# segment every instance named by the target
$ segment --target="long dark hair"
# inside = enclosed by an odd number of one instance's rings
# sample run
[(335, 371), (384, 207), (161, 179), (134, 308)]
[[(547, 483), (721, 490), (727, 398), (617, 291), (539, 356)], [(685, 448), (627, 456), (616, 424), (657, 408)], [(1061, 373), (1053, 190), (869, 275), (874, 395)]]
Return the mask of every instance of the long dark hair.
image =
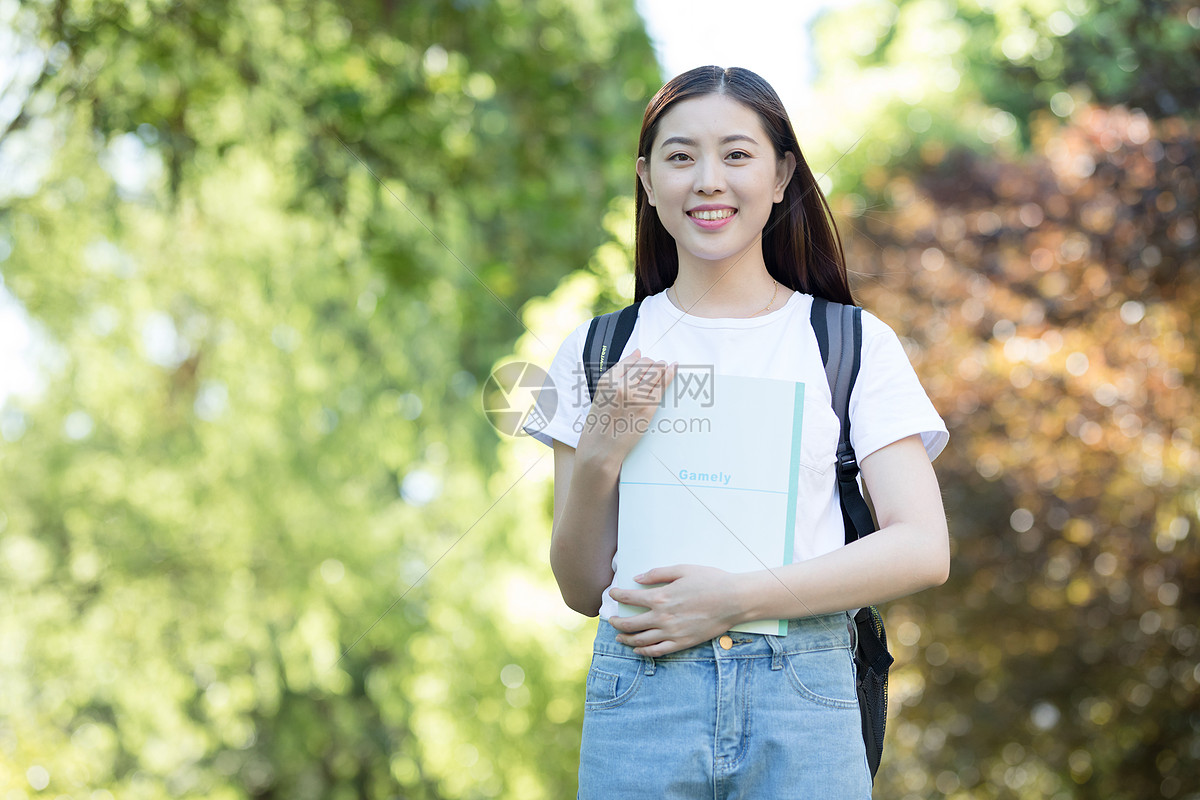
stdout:
[[(744, 68), (705, 66), (683, 73), (662, 86), (647, 106), (639, 139), (638, 156), (649, 158), (660, 120), (674, 104), (686, 99), (707, 94), (726, 94), (757, 113), (779, 159), (792, 151), (797, 165), (781, 202), (774, 204), (762, 236), (763, 255), (769, 273), (786, 287), (837, 302), (853, 303), (840, 236), (824, 196), (804, 158), (784, 106), (773, 88), (758, 75)], [(679, 268), (676, 242), (662, 225), (640, 182), (636, 179), (636, 211), (635, 302), (662, 291), (675, 282)]]

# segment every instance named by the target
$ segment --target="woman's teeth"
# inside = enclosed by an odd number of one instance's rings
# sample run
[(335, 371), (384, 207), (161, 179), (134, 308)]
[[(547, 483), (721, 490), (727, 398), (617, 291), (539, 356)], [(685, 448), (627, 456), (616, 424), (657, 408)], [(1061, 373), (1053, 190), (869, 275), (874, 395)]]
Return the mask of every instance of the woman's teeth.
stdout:
[(725, 219), (736, 213), (735, 209), (721, 209), (719, 210), (709, 210), (689, 212), (689, 215), (698, 219), (710, 221)]

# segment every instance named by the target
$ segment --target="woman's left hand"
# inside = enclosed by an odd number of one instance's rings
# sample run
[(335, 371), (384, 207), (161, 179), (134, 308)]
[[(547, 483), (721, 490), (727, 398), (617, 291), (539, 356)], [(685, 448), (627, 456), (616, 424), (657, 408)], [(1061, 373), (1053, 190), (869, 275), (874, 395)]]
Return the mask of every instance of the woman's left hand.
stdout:
[(726, 632), (741, 621), (740, 588), (739, 575), (716, 568), (696, 565), (683, 564), (653, 569), (633, 579), (641, 584), (664, 584), (652, 588), (632, 589), (614, 588), (609, 592), (613, 599), (625, 604), (649, 608), (647, 612), (625, 617), (611, 616), (608, 621), (619, 631), (617, 641), (633, 647), (636, 654), (657, 657), (693, 646)]

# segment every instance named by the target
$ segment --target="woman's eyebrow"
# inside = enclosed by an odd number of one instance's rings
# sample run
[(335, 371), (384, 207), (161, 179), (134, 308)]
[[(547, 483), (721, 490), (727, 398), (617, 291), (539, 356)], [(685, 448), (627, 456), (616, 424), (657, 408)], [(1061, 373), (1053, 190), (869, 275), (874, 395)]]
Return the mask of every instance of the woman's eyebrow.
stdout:
[[(696, 140), (681, 136), (675, 136), (666, 139), (660, 144), (660, 148), (675, 144), (680, 144), (693, 147), (697, 146)], [(735, 141), (746, 141), (756, 145), (759, 143), (752, 137), (745, 134), (735, 134), (724, 137), (720, 140), (720, 144), (726, 144)]]

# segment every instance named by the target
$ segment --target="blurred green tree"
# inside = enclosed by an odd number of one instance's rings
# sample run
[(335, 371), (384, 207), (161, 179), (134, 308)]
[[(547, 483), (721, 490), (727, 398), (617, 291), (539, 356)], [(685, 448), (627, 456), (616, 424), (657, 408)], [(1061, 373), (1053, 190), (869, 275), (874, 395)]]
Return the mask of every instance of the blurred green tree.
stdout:
[[(1140, 109), (1151, 118), (1194, 117), (1200, 105), (1200, 90), (1192, 76), (1200, 70), (1200, 8), (1178, 0), (1051, 0), (1035, 3), (1016, 0), (868, 0), (822, 14), (813, 28), (824, 96), (838, 113), (830, 115), (830, 124), (842, 122), (846, 130), (818, 144), (827, 150), (826, 164), (838, 158), (835, 182), (839, 191), (860, 191), (864, 176), (869, 190), (885, 172), (929, 162), (922, 148), (965, 148), (984, 156), (1015, 155), (1031, 150), (1036, 120), (1049, 113), (1065, 121), (1078, 105), (1121, 106)], [(850, 148), (861, 134), (865, 140)]]
[(580, 664), (560, 654), (578, 624), (548, 587), (543, 544), (548, 508), (516, 506), (517, 473), (493, 480), (497, 439), (478, 408), (482, 379), (524, 328), (515, 310), (549, 290), (613, 237), (600, 223), (631, 186), (636, 121), (658, 79), (651, 47), (630, 1), (514, 3), (64, 2), (0, 6), (0, 19), (27, 71), (7, 91), (0, 146), (19, 178), (0, 186), (0, 275), (51, 343), (41, 395), (9, 398), (0, 413), (0, 650), (0, 785), (32, 793), (98, 797), (561, 797), (574, 793)]

